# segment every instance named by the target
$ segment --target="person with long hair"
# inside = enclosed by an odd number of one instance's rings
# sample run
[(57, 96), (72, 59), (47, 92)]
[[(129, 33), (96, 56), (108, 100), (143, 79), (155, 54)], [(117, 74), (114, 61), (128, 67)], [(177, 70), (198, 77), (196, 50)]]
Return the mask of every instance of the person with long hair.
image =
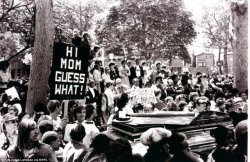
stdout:
[(11, 146), (15, 145), (16, 144), (17, 136), (17, 118), (19, 117), (15, 116), (12, 115), (8, 113), (3, 116), (3, 131), (0, 135), (0, 148), (4, 150), (6, 150)]
[(55, 154), (50, 146), (39, 141), (39, 133), (37, 129), (37, 125), (36, 125), (35, 121), (28, 119), (24, 119), (19, 123), (18, 128), (18, 133), (17, 142), (14, 146), (9, 148), (7, 151), (7, 155), (8, 159), (14, 159), (12, 160), (21, 159), (23, 162), (23, 159), (28, 159), (30, 162), (30, 159), (43, 160), (45, 160), (49, 162), (57, 162), (57, 160)]
[(106, 94), (105, 93), (101, 93), (103, 94), (100, 94), (99, 99), (97, 105), (97, 115), (100, 120), (102, 125), (106, 125), (109, 117), (110, 115), (110, 110), (108, 104), (108, 99)]

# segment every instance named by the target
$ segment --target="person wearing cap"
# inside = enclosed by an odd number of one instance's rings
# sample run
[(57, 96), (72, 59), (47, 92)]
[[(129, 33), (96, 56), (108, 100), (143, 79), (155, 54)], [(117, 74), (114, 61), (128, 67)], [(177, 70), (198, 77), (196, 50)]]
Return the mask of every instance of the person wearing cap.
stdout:
[(146, 153), (144, 156), (144, 161), (147, 162), (155, 162), (153, 161), (161, 162), (165, 162), (171, 158), (171, 156), (169, 152), (169, 148), (168, 141), (170, 137), (172, 134), (172, 132), (164, 128), (156, 127), (158, 128), (151, 128), (149, 129), (141, 135), (140, 139), (143, 145), (148, 146), (148, 148)]
[(3, 131), (0, 135), (0, 148), (4, 150), (6, 150), (11, 146), (15, 145), (17, 140), (17, 131), (18, 125), (17, 121), (18, 117), (15, 115), (8, 113), (3, 116)]

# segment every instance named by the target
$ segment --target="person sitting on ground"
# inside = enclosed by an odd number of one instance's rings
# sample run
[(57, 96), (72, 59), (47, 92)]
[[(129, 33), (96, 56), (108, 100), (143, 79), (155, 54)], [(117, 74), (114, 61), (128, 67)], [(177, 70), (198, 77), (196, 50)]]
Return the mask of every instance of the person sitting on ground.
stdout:
[(217, 145), (216, 149), (211, 152), (208, 156), (207, 162), (221, 162), (225, 161), (230, 162), (232, 158), (230, 151), (232, 149), (234, 142), (234, 134), (233, 130), (221, 125), (217, 127), (217, 128), (210, 131), (210, 135), (215, 138)]
[(40, 159), (46, 159), (46, 161), (51, 162), (57, 162), (57, 160), (55, 154), (50, 146), (39, 141), (39, 133), (37, 129), (37, 125), (36, 125), (35, 121), (28, 119), (24, 119), (19, 123), (18, 128), (18, 136), (16, 145), (15, 145), (7, 150), (7, 155), (10, 160), (10, 161), (18, 159), (29, 159), (30, 161)]
[(78, 124), (73, 125), (73, 126), (70, 132), (70, 136), (71, 140), (65, 147), (63, 151), (63, 162), (82, 162), (83, 159), (87, 152), (87, 147), (82, 143), (83, 139), (84, 138), (86, 133), (85, 134), (85, 129), (83, 125), (78, 123)]
[(108, 147), (111, 141), (111, 139), (107, 136), (104, 134), (98, 134), (93, 140), (91, 144), (87, 154), (85, 156), (83, 160), (85, 162), (91, 162), (99, 160), (100, 161), (105, 161), (106, 159), (106, 154), (109, 148), (110, 147)]
[(147, 162), (165, 162), (169, 160), (171, 156), (169, 152), (169, 147), (168, 142), (169, 138), (172, 134), (172, 132), (163, 128), (151, 128), (149, 129), (141, 135), (140, 139), (143, 145), (148, 146), (147, 152), (144, 156), (144, 161)]

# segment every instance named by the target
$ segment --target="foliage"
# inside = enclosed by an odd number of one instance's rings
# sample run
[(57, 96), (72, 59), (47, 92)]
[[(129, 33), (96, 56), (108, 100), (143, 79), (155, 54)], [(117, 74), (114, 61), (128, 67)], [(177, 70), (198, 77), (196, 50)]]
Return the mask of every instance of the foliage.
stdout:
[(35, 16), (34, 12), (35, 14), (34, 2), (31, 0), (24, 0), (20, 1), (14, 0), (2, 0), (0, 6), (0, 10), (2, 11), (0, 14), (0, 30), (1, 36), (0, 41), (4, 42), (6, 43), (1, 43), (1, 49), (5, 49), (0, 51), (0, 57), (9, 58), (25, 51), (31, 47), (33, 47), (34, 41), (34, 36)]
[(203, 29), (203, 33), (207, 36), (208, 40), (208, 45), (210, 46), (214, 46), (219, 47), (219, 46), (223, 48), (225, 45), (229, 40), (229, 30), (230, 16), (230, 12), (228, 7), (227, 6), (226, 2), (222, 1), (215, 7), (213, 8), (204, 8), (205, 13), (203, 17), (203, 21), (201, 22)]
[(186, 60), (186, 61), (190, 61), (190, 57), (187, 50), (186, 45), (191, 43), (196, 35), (194, 28), (194, 23), (190, 18), (191, 14), (183, 9), (183, 2), (178, 0), (171, 0), (167, 1), (161, 0), (156, 1), (144, 0), (123, 0), (119, 6), (112, 7), (104, 25), (100, 28), (96, 30), (99, 42), (103, 44), (108, 52), (113, 53), (117, 53), (120, 51), (125, 51), (120, 54), (127, 53), (128, 55), (135, 55), (135, 54), (143, 56), (148, 59), (151, 58), (160, 58), (171, 59), (176, 56)]
[[(76, 4), (72, 3), (68, 0), (56, 0), (53, 7), (54, 13), (54, 18), (56, 26), (57, 27), (55, 28), (60, 30), (56, 30), (56, 37), (61, 36), (62, 36), (63, 41), (71, 43), (72, 33), (73, 29), (77, 29), (81, 32), (79, 33), (87, 32), (92, 36), (93, 40), (95, 36), (93, 30), (97, 24), (102, 23), (101, 19), (96, 16), (101, 14), (106, 10), (108, 6), (99, 2), (98, 0), (84, 1), (85, 2), (86, 3), (82, 3), (83, 1), (79, 0)], [(60, 33), (61, 29), (62, 33)]]

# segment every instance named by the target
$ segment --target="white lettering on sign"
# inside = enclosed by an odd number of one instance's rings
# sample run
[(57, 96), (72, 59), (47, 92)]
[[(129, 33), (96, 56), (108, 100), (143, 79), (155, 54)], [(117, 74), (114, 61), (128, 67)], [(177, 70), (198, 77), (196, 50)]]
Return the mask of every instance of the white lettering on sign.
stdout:
[(55, 84), (55, 94), (58, 95), (75, 95), (79, 93), (77, 92), (82, 90), (82, 85), (81, 88), (78, 88), (81, 86), (77, 85), (73, 85), (61, 84)]
[(64, 58), (61, 58), (61, 61), (60, 68), (65, 69), (67, 69), (74, 70), (72, 69), (77, 70), (81, 70), (82, 66), (81, 68), (81, 60), (77, 60)]
[(85, 74), (81, 73), (68, 72), (56, 71), (55, 74), (55, 80), (56, 82), (69, 83), (79, 83), (83, 84), (85, 80)]

